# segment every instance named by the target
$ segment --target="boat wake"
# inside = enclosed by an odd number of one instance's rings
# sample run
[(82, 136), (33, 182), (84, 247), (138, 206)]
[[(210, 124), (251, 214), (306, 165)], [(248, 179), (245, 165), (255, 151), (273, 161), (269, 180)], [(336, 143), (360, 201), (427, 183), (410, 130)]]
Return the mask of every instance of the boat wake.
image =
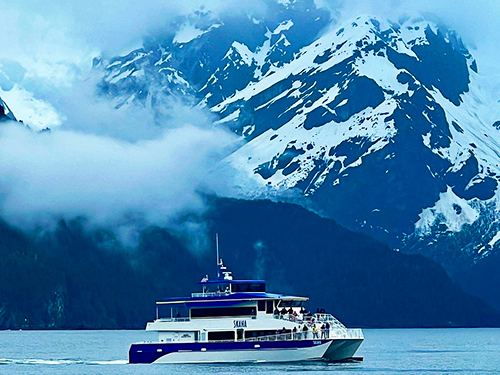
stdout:
[(22, 365), (121, 365), (128, 364), (128, 360), (120, 360), (98, 361), (88, 361), (73, 359), (14, 359), (0, 358), (0, 365), (7, 365), (11, 364)]

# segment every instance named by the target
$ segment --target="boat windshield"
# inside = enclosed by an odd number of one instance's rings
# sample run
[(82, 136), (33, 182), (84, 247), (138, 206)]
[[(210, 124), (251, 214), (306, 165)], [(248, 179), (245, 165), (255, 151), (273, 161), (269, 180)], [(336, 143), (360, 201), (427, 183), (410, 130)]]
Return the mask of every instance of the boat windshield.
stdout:
[(236, 284), (232, 284), (232, 291), (233, 293), (238, 292), (265, 292), (265, 283), (234, 283)]
[(279, 304), (279, 307), (302, 307), (304, 302), (305, 301), (285, 301), (281, 300)]

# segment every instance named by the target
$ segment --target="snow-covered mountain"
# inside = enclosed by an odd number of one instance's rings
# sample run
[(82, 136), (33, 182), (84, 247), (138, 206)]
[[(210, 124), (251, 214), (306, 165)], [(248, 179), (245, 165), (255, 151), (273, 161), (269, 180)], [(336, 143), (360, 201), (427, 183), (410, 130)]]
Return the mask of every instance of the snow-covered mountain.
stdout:
[(179, 20), (177, 31), (145, 42), (144, 47), (125, 56), (96, 61), (95, 74), (103, 74), (99, 93), (114, 98), (117, 107), (134, 102), (160, 111), (162, 98), (174, 96), (194, 105), (205, 107), (220, 117), (217, 125), (227, 127), (247, 140), (243, 146), (224, 160), (220, 170), (231, 171), (235, 179), (228, 182), (240, 196), (252, 197), (301, 195), (308, 206), (352, 229), (367, 233), (403, 251), (423, 253), (437, 260), (451, 271), (498, 251), (500, 244), (500, 195), (498, 184), (500, 173), (500, 104), (484, 89), (480, 66), (455, 33), (436, 23), (417, 17), (406, 17), (393, 21), (365, 16), (339, 22), (332, 20), (327, 12), (316, 8), (312, 0), (290, 2), (269, 1), (270, 10), (265, 17), (245, 14), (223, 14), (197, 13)]
[(4, 120), (5, 119), (17, 121), (14, 115), (6, 103), (0, 98), (0, 121)]

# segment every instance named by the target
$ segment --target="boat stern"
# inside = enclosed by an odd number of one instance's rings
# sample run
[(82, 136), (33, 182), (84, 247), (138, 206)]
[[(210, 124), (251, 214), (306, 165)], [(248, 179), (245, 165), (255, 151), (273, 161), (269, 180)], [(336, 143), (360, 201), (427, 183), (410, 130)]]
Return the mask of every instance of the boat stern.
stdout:
[(330, 345), (322, 357), (325, 359), (332, 362), (349, 360), (353, 358), (356, 352), (362, 343), (364, 339), (364, 337), (361, 329), (345, 329), (335, 333)]

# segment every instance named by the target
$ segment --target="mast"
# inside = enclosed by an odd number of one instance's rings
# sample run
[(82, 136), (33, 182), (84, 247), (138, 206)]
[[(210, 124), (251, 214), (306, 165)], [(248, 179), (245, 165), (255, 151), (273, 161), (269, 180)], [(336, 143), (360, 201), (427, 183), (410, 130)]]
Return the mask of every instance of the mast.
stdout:
[(217, 277), (219, 280), (220, 276), (220, 267), (219, 252), (219, 248), (218, 233), (216, 233), (216, 245), (217, 263)]

